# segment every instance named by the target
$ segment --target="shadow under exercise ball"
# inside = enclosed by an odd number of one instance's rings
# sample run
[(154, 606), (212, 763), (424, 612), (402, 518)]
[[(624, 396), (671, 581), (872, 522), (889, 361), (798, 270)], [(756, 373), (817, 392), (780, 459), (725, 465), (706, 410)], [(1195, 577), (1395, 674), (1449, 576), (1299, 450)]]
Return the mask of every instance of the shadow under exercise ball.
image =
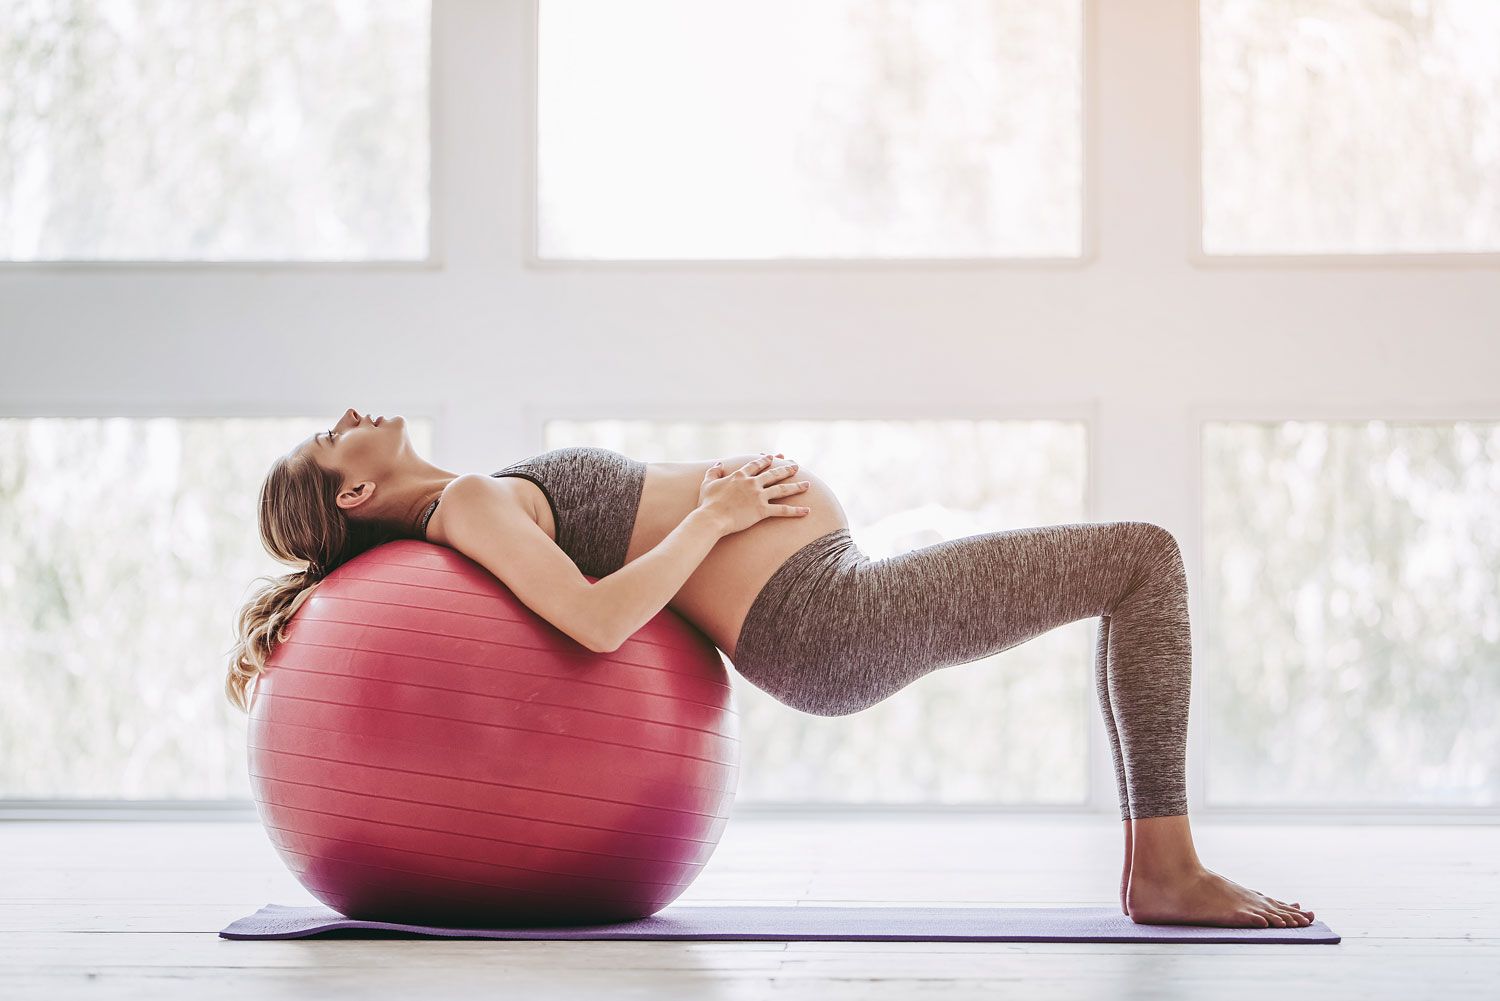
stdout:
[(593, 653), (527, 608), (491, 572), (453, 549), (417, 540), (397, 540), (355, 557), (323, 579), (289, 623), (254, 688), (249, 724), (249, 769), (258, 813), (280, 857), (312, 895), (348, 917), (463, 927), (607, 923), (649, 916), (677, 899), (709, 861), (728, 820), (739, 772), (738, 720), (725, 667), (709, 638), (668, 607), (612, 653)]

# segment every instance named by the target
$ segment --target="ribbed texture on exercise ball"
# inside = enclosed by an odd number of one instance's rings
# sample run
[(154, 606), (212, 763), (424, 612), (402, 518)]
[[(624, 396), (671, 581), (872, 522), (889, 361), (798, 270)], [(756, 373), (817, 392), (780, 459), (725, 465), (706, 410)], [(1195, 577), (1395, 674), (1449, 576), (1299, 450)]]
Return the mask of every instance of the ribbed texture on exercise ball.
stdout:
[(314, 897), (350, 917), (465, 927), (597, 923), (651, 915), (679, 897), (713, 855), (732, 806), (739, 770), (738, 720), (725, 667), (708, 637), (667, 607), (612, 654), (594, 654), (530, 610), (487, 570), (454, 550), (418, 540), (399, 540), (360, 555), (326, 577), (289, 623), (256, 686), (249, 723), (249, 778), (262, 822), (285, 863)]

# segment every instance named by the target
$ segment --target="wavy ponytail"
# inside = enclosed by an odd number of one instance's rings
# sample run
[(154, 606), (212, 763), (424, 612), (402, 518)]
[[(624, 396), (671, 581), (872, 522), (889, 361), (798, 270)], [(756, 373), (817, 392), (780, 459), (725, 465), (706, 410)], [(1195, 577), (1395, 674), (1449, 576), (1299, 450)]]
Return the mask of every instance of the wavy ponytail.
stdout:
[(416, 535), (413, 526), (351, 519), (335, 504), (342, 479), (339, 473), (326, 469), (298, 450), (277, 458), (261, 487), (258, 504), (258, 528), (263, 546), (275, 558), (290, 565), (305, 564), (304, 568), (284, 576), (255, 578), (269, 583), (258, 589), (237, 614), (235, 625), (236, 640), (230, 654), (224, 690), (230, 703), (248, 714), (252, 698), (251, 685), (264, 669), (273, 650), (284, 637), (286, 625), (327, 574), (354, 557), (385, 542)]
[(309, 569), (277, 577), (260, 577), (255, 580), (267, 582), (240, 611), (236, 623), (237, 642), (231, 658), (225, 683), (226, 695), (231, 703), (248, 714), (250, 707), (250, 686), (263, 669), (277, 643), (285, 639), (284, 627), (313, 591), (321, 579)]

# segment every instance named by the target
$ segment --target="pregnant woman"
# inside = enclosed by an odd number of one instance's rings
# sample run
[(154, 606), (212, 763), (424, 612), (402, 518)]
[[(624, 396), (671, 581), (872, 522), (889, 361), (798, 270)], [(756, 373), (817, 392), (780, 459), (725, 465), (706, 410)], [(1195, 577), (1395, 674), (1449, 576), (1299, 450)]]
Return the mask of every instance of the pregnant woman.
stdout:
[[(248, 688), (271, 652), (280, 631), (323, 575), (364, 551), (394, 539), (416, 538), (451, 547), (487, 568), (532, 610), (591, 650), (611, 651), (668, 605), (704, 631), (744, 678), (788, 706), (822, 716), (847, 715), (875, 705), (936, 669), (975, 661), (1082, 618), (1100, 618), (1095, 657), (1096, 692), (1112, 748), (1125, 840), (1120, 906), (1135, 922), (1254, 927), (1308, 926), (1315, 914), (1242, 886), (1204, 867), (1195, 851), (1186, 814), (1185, 757), (1191, 659), (1185, 571), (1174, 536), (1154, 523), (1131, 521), (1055, 525), (993, 532), (952, 539), (883, 559), (871, 559), (854, 543), (839, 500), (817, 475), (780, 455), (740, 454), (712, 462), (643, 462), (601, 447), (559, 447), (487, 475), (442, 470), (415, 453), (401, 417), (372, 419), (352, 410), (275, 461), (260, 492), (259, 522), (263, 543), (274, 557), (307, 568), (274, 580), (241, 610), (225, 691), (239, 708), (249, 709)], [(894, 454), (888, 460), (920, 474), (921, 457)]]

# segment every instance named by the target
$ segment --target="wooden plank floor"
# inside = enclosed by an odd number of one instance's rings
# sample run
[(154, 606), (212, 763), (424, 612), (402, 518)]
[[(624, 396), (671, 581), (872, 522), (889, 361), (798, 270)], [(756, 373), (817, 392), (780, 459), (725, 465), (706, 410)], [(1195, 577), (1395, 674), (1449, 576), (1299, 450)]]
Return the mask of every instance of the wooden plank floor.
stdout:
[[(1500, 997), (1500, 828), (1492, 826), (1338, 825), (1193, 822), (1200, 856), (1211, 869), (1281, 899), (1301, 901), (1344, 937), (1337, 946), (1035, 943), (537, 942), (408, 940), (239, 942), (217, 938), (219, 928), (266, 903), (316, 904), (287, 873), (256, 822), (0, 822), (0, 998), (96, 997), (170, 999), (440, 997), (722, 999), (907, 999), (983, 997), (1261, 999), (1290, 992), (1309, 998), (1463, 999)], [(1004, 815), (744, 815), (735, 817), (710, 866), (679, 902), (1115, 905), (1122, 851), (1118, 820)]]

